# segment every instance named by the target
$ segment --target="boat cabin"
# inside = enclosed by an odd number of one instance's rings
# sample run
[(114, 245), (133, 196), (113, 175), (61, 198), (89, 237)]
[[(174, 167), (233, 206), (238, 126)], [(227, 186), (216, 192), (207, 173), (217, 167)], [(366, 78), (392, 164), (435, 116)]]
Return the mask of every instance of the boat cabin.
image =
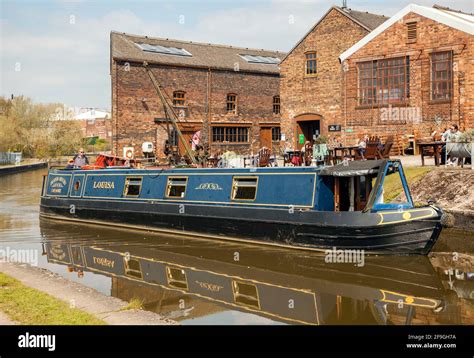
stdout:
[[(401, 209), (412, 208), (413, 204), (409, 190), (400, 161), (394, 160), (368, 160), (343, 163), (322, 169), (318, 174), (321, 178), (321, 184), (319, 189), (328, 191), (327, 198), (330, 202), (332, 198), (334, 211), (360, 211), (392, 209)], [(401, 191), (399, 195), (395, 197), (385, 194), (391, 192), (397, 188)]]
[[(194, 203), (216, 205), (243, 206), (293, 207), (299, 209), (310, 209), (320, 211), (360, 211), (409, 208), (413, 205), (400, 161), (394, 160), (373, 160), (343, 163), (330, 167), (238, 168), (225, 168), (219, 169), (193, 168), (155, 169), (110, 168), (86, 170), (80, 169), (50, 170), (44, 192), (45, 196), (93, 199)], [(390, 197), (384, 194), (396, 187), (401, 188), (401, 194), (396, 198)]]

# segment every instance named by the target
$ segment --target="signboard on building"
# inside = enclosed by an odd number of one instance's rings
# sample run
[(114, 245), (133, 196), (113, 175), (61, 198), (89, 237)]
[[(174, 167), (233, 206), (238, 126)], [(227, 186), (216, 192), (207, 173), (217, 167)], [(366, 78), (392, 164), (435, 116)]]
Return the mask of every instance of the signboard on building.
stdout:
[(331, 132), (340, 132), (342, 127), (340, 124), (332, 124), (334, 125), (329, 125), (328, 127), (328, 131)]

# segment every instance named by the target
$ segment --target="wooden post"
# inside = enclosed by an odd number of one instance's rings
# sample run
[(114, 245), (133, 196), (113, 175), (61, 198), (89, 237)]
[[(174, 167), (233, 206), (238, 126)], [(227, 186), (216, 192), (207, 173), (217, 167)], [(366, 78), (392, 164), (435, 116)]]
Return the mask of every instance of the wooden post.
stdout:
[(169, 114), (170, 119), (172, 124), (178, 135), (179, 140), (181, 140), (188, 156), (193, 164), (197, 164), (196, 160), (189, 146), (181, 132), (178, 126), (178, 118), (172, 106), (168, 102), (164, 96), (161, 89), (159, 84), (151, 70), (149, 68), (147, 62), (144, 62), (143, 65), (147, 72), (159, 96), (164, 108), (166, 114)]

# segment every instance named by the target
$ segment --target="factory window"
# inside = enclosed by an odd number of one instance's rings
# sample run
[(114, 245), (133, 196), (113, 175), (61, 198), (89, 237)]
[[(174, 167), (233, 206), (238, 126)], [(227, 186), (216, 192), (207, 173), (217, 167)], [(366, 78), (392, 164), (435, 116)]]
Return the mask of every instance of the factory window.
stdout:
[(226, 143), (224, 142), (233, 143), (248, 143), (248, 137), (249, 127), (212, 127), (212, 141), (217, 142)]
[(276, 114), (280, 114), (280, 96), (274, 96), (273, 99), (273, 113)]
[(226, 101), (227, 107), (226, 105), (227, 111), (228, 113), (232, 113), (236, 114), (237, 110), (237, 95), (235, 94), (228, 94), (227, 97), (227, 103)]
[(306, 59), (305, 72), (307, 76), (317, 75), (317, 67), (316, 52), (312, 51), (311, 52), (307, 52), (305, 55)]
[(452, 51), (445, 51), (443, 52), (437, 52), (431, 54), (431, 100), (435, 101), (442, 100), (450, 100), (452, 93), (452, 84), (453, 79), (452, 74)]
[(232, 193), (232, 197), (231, 195), (232, 200), (255, 200), (257, 191), (258, 181), (258, 177), (234, 177), (233, 180)]
[(279, 127), (272, 127), (272, 141), (276, 142), (281, 140), (281, 128)]
[(358, 99), (359, 105), (383, 105), (397, 103), (404, 103), (409, 96), (409, 56), (402, 57), (362, 62), (357, 64), (358, 76)]
[(185, 106), (185, 92), (181, 91), (177, 91), (173, 92), (173, 105), (178, 107), (182, 107)]
[(166, 192), (166, 197), (169, 198), (184, 198), (186, 190), (187, 184), (187, 177), (168, 177), (167, 187)]

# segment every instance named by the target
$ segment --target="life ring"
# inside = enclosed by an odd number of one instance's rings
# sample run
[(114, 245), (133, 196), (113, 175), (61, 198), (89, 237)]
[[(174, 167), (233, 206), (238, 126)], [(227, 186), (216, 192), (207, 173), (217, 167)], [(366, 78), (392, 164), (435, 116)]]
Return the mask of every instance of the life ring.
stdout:
[(125, 153), (125, 157), (128, 159), (132, 159), (133, 157), (133, 151), (132, 149), (128, 149)]

